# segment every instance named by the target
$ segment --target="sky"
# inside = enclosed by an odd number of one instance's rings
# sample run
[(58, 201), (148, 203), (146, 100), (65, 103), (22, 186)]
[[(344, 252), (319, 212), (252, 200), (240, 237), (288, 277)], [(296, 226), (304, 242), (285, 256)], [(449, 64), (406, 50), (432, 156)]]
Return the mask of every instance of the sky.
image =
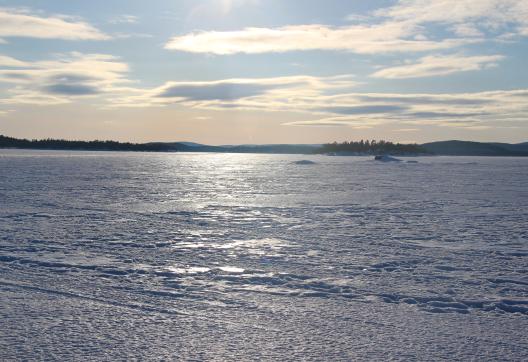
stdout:
[(190, 141), (218, 145), (224, 144), (313, 143), (366, 139), (382, 139), (401, 142), (422, 142), (451, 139), (511, 142), (528, 142), (528, 0), (324, 0), (90, 0), (0, 1), (0, 134), (26, 138), (107, 139), (138, 142), (159, 141)]

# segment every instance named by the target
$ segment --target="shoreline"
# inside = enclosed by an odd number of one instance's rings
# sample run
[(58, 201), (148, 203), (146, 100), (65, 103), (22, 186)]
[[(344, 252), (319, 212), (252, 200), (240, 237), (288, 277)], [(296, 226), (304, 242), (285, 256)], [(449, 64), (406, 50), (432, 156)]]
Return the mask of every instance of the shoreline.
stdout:
[(49, 151), (52, 152), (115, 152), (138, 153), (189, 154), (197, 153), (210, 154), (247, 154), (270, 155), (288, 155), (311, 156), (346, 157), (374, 157), (378, 155), (385, 155), (399, 157), (407, 157), (411, 158), (418, 157), (489, 157), (498, 158), (502, 157), (507, 158), (519, 158), (528, 157), (528, 155), (497, 155), (475, 154), (410, 154), (388, 153), (317, 153), (273, 152), (227, 151), (195, 150), (126, 150), (104, 149), (89, 149), (67, 148), (31, 148), (9, 147), (0, 147), (0, 151), (5, 150)]

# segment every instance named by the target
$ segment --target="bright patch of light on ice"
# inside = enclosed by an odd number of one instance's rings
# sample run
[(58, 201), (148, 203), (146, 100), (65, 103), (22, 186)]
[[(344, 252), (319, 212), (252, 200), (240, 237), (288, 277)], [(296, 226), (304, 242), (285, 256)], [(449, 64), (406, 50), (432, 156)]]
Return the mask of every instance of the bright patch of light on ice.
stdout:
[(208, 247), (207, 244), (199, 242), (194, 243), (192, 242), (182, 242), (172, 246), (175, 248), (187, 249), (206, 248)]
[(193, 267), (183, 268), (179, 268), (169, 267), (168, 270), (175, 273), (182, 274), (191, 274), (204, 273), (210, 271), (210, 268), (204, 267)]
[(180, 242), (173, 245), (174, 248), (183, 249), (196, 249), (200, 248), (221, 249), (260, 249), (265, 248), (276, 249), (289, 246), (289, 245), (286, 241), (274, 238), (265, 238), (261, 239), (241, 240), (232, 241), (227, 243), (216, 243), (212, 242), (208, 243), (200, 242)]
[(225, 272), (232, 273), (242, 273), (246, 270), (245, 269), (237, 267), (231, 266), (226, 266), (217, 268)]
[(280, 247), (287, 246), (287, 243), (285, 241), (274, 238), (263, 238), (265, 239), (242, 240), (235, 241), (219, 246), (220, 249), (241, 248), (241, 247), (246, 248), (270, 247)]

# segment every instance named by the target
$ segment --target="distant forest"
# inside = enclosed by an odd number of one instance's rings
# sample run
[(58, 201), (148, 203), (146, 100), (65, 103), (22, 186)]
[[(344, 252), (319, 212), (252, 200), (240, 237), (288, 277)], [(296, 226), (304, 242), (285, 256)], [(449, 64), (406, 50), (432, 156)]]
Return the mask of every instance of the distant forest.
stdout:
[(336, 143), (336, 142), (323, 145), (258, 145), (224, 146), (211, 146), (195, 144), (191, 146), (184, 143), (165, 143), (161, 142), (153, 143), (123, 143), (115, 141), (103, 141), (99, 140), (89, 141), (73, 141), (57, 139), (30, 140), (13, 138), (0, 135), (0, 148), (11, 148), (57, 150), (80, 150), (103, 151), (119, 151), (182, 152), (219, 152), (242, 153), (288, 153), (311, 154), (324, 154), (328, 153), (345, 154), (349, 153), (360, 154), (371, 154), (386, 153), (403, 155), (408, 154), (427, 154), (427, 150), (415, 144), (402, 144), (383, 141), (364, 141)]
[(335, 142), (334, 143), (324, 144), (318, 153), (346, 153), (369, 154), (392, 154), (396, 155), (415, 154), (428, 154), (429, 152), (421, 146), (417, 144), (406, 144), (394, 143), (382, 140), (378, 141), (374, 140), (371, 141), (367, 140), (362, 140), (360, 141), (355, 141), (339, 143)]
[(211, 152), (234, 153), (299, 154), (359, 155), (371, 155), (388, 154), (400, 156), (411, 155), (440, 155), (463, 156), (528, 156), (528, 142), (514, 144), (490, 142), (486, 143), (454, 140), (433, 142), (421, 144), (408, 144), (394, 143), (382, 140), (366, 140), (337, 143), (337, 142), (322, 145), (316, 144), (283, 144), (212, 146), (187, 142), (165, 142), (135, 143), (97, 140), (93, 141), (73, 141), (57, 139), (47, 139), (37, 140), (19, 139), (0, 135), (0, 148), (38, 149), (45, 150), (75, 150), (98, 151), (130, 151), (153, 152)]
[(49, 139), (35, 140), (19, 139), (0, 135), (0, 148), (11, 148), (34, 149), (65, 150), (96, 150), (119, 151), (165, 151), (174, 150), (167, 145), (162, 143), (149, 143), (145, 144), (129, 143), (123, 143), (115, 141), (103, 141), (99, 140), (89, 141), (73, 141), (57, 139)]

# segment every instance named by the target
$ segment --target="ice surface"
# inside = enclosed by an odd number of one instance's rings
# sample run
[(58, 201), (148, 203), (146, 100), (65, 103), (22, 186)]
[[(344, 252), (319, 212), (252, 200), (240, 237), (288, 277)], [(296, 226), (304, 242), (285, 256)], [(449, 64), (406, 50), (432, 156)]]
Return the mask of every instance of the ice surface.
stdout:
[(371, 161), (371, 157), (338, 157), (312, 156), (318, 167), (291, 167), (302, 156), (264, 155), (46, 152), (0, 151), (0, 348), (3, 360), (215, 359), (220, 360), (526, 360), (528, 356), (528, 253), (526, 221), (528, 217), (528, 160), (519, 158), (414, 158), (420, 163), (392, 162), (384, 164)]

